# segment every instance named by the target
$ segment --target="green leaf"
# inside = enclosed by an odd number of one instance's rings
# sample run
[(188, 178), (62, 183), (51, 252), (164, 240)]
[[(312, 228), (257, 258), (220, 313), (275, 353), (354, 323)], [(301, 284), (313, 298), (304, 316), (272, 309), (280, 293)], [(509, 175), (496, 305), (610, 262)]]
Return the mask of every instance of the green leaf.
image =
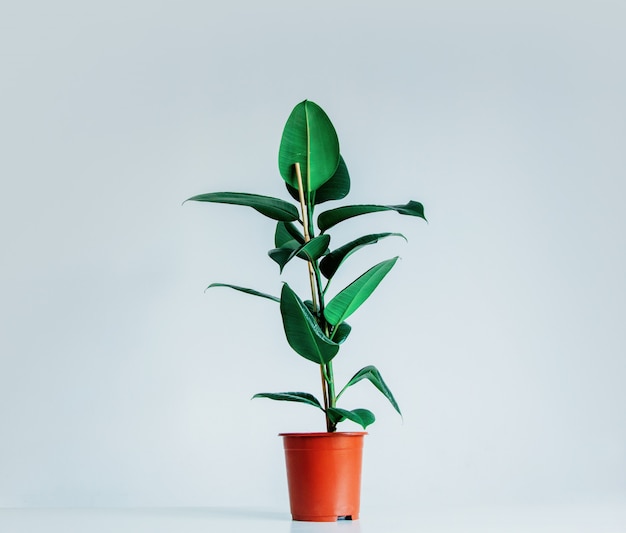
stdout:
[(299, 243), (294, 239), (283, 244), (282, 247), (273, 249), (268, 251), (269, 257), (273, 260), (279, 265), (281, 274), (284, 267), (291, 258), (294, 251), (300, 247)]
[(275, 248), (282, 248), (288, 241), (295, 240), (300, 244), (304, 244), (305, 240), (302, 234), (292, 222), (286, 222), (278, 221), (276, 228), (274, 238)]
[(279, 401), (288, 401), (308, 404), (323, 410), (322, 406), (315, 396), (304, 392), (282, 392), (280, 393), (259, 393), (254, 395), (251, 399), (260, 398), (266, 398)]
[(350, 242), (334, 250), (323, 258), (319, 265), (322, 273), (327, 279), (332, 278), (343, 261), (350, 255), (359, 249), (367, 245), (375, 244), (382, 239), (391, 236), (398, 236), (406, 239), (401, 233), (382, 233), (366, 235)]
[(339, 350), (339, 344), (328, 339), (324, 334), (314, 316), (291, 288), (285, 282), (281, 294), (280, 308), (286, 337), (291, 347), (301, 356), (315, 363), (324, 364), (332, 360)]
[(347, 196), (350, 190), (350, 179), (348, 170), (344, 160), (340, 154), (339, 164), (333, 176), (315, 192), (314, 204), (319, 204), (333, 200), (340, 200)]
[(327, 251), (330, 240), (330, 235), (321, 235), (296, 248), (291, 247), (298, 242), (293, 240), (286, 243), (283, 248), (273, 249), (268, 252), (270, 256), (274, 260), (279, 264), (281, 273), (285, 265), (296, 256), (309, 261), (314, 261), (320, 258)]
[(324, 310), (324, 316), (329, 323), (334, 326), (342, 322), (362, 305), (365, 300), (370, 296), (383, 279), (393, 267), (397, 261), (398, 257), (393, 258), (379, 263), (363, 274), (334, 297), (326, 306)]
[(402, 416), (401, 411), (391, 391), (384, 381), (379, 371), (375, 366), (369, 365), (358, 371), (349, 381), (337, 396), (338, 399), (346, 389), (364, 379), (369, 380), (389, 401), (397, 412)]
[(321, 257), (327, 252), (330, 241), (330, 235), (320, 235), (310, 240), (296, 251), (296, 255), (309, 261), (315, 261)]
[(299, 216), (297, 208), (292, 204), (280, 199), (256, 194), (229, 192), (218, 192), (198, 195), (185, 200), (188, 201), (208, 202), (239, 205), (251, 207), (262, 214), (272, 219), (280, 221), (293, 221), (298, 220)]
[(343, 221), (360, 215), (383, 211), (395, 211), (401, 214), (406, 215), (419, 217), (425, 220), (423, 204), (411, 200), (409, 203), (402, 205), (375, 205), (371, 204), (344, 206), (323, 212), (318, 216), (317, 222), (319, 229), (323, 232)]
[(370, 411), (366, 409), (361, 409), (347, 410), (334, 407), (330, 407), (326, 411), (332, 423), (336, 424), (346, 419), (350, 420), (360, 425), (364, 430), (375, 421), (375, 415)]
[(339, 343), (337, 344), (342, 344), (346, 339), (350, 333), (352, 328), (349, 324), (343, 322), (337, 326), (336, 331), (332, 334), (333, 341)]
[(219, 283), (211, 283), (207, 288), (207, 289), (215, 287), (225, 287), (229, 288), (248, 294), (264, 298), (269, 299), (276, 302), (280, 302), (280, 299), (277, 297), (251, 289), (229, 284)]
[[(334, 175), (315, 192), (314, 201), (315, 205), (332, 200), (339, 200), (347, 196), (350, 190), (350, 179), (347, 167), (341, 155), (340, 156), (339, 164)], [(287, 182), (286, 186), (289, 193), (295, 200), (299, 202), (299, 193), (297, 188), (291, 187)]]
[(304, 190), (312, 192), (318, 189), (334, 175), (339, 163), (339, 144), (336, 132), (330, 120), (324, 111), (318, 105), (311, 101), (305, 100), (297, 105), (290, 114), (283, 131), (279, 151), (279, 167), (280, 173), (286, 183), (297, 189), (298, 185), (294, 168), (296, 162), (300, 163)]

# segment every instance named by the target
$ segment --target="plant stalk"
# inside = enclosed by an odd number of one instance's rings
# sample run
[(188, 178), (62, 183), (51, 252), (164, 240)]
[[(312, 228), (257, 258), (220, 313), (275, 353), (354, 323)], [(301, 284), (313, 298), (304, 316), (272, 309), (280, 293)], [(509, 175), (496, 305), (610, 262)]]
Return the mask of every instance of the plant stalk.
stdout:
[[(304, 195), (302, 177), (300, 167), (300, 165), (297, 161), (294, 165), (298, 184), (299, 197), (301, 208), (305, 243), (310, 241), (309, 225), (308, 212)], [(314, 311), (317, 312), (318, 308), (315, 278), (313, 266), (310, 261), (307, 261)]]
[[(294, 165), (298, 186), (299, 198), (302, 215), (304, 238), (306, 243), (310, 241), (309, 224), (309, 214), (304, 196), (304, 190), (300, 166), (297, 161)], [(332, 389), (329, 383), (326, 378), (324, 365), (320, 365), (320, 372), (322, 384), (324, 406), (325, 410), (332, 406), (334, 398), (329, 394)], [(317, 313), (318, 309), (318, 294), (315, 271), (313, 264), (309, 261), (307, 261), (313, 306), (314, 312)], [(334, 429), (327, 415), (326, 418), (327, 431), (331, 433)], [(320, 298), (323, 296), (320, 293)]]

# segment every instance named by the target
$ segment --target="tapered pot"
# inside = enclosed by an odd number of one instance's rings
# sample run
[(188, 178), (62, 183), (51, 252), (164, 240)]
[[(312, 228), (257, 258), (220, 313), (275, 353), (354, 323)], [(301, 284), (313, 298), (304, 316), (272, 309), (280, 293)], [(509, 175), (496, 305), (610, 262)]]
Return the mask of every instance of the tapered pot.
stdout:
[(282, 433), (285, 454), (292, 520), (304, 521), (329, 522), (344, 519), (355, 520), (359, 518), (363, 438), (366, 432), (341, 432), (337, 433)]

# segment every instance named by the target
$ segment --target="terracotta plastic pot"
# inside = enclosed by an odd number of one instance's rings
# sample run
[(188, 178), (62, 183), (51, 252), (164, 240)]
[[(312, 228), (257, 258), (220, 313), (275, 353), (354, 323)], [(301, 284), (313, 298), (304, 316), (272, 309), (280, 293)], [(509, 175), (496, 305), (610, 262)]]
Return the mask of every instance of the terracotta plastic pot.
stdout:
[(344, 519), (354, 520), (359, 519), (361, 474), (363, 439), (367, 432), (345, 432), (343, 433), (282, 433), (286, 463), (291, 512), (293, 520), (302, 521), (328, 522)]

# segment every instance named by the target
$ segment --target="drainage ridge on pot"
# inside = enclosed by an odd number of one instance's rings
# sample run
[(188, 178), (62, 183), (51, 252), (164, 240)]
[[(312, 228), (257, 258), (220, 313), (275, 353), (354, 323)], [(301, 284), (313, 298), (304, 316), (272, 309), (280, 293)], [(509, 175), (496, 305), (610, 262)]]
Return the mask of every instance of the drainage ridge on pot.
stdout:
[(362, 454), (364, 432), (335, 432), (331, 433), (282, 433), (286, 464), (292, 519), (301, 521), (331, 522), (340, 519), (349, 519), (354, 520), (359, 519)]

